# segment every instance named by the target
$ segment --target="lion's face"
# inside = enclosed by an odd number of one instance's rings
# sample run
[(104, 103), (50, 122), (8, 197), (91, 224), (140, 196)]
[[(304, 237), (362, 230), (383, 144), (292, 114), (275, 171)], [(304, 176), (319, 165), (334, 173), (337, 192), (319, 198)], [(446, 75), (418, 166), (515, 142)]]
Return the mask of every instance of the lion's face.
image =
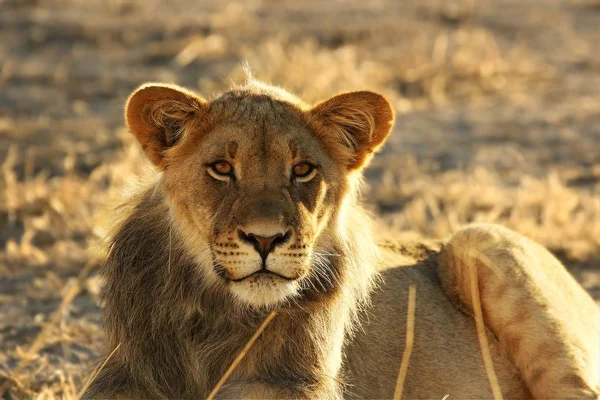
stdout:
[[(147, 151), (158, 148), (161, 153), (149, 152), (149, 158), (164, 170), (163, 177), (173, 216), (173, 221), (206, 277), (214, 284), (223, 286), (244, 303), (256, 306), (269, 306), (297, 296), (319, 276), (327, 276), (328, 240), (348, 190), (350, 171), (363, 164), (369, 154), (359, 154), (360, 137), (335, 140), (322, 135), (336, 135), (335, 129), (321, 119), (332, 110), (323, 106), (309, 110), (302, 104), (292, 104), (288, 98), (281, 99), (251, 90), (230, 92), (209, 104), (187, 92), (168, 87), (152, 86), (138, 90), (130, 100), (127, 113), (129, 126)], [(355, 115), (366, 120), (351, 121), (354, 136), (360, 124), (375, 123), (376, 116), (364, 115), (364, 111)], [(392, 115), (388, 107), (387, 126), (388, 130)]]
[[(209, 245), (212, 261), (207, 272), (224, 281), (233, 294), (245, 302), (262, 305), (274, 303), (298, 293), (302, 282), (310, 273), (316, 257), (314, 244), (339, 200), (341, 190), (345, 184), (345, 175), (326, 153), (299, 114), (280, 105), (266, 112), (263, 123), (258, 124), (244, 116), (234, 121), (226, 120), (217, 124), (200, 140), (194, 143), (164, 172), (174, 206), (182, 210), (177, 218), (186, 218)], [(254, 99), (246, 112), (258, 112), (263, 107), (272, 107), (267, 103)]]

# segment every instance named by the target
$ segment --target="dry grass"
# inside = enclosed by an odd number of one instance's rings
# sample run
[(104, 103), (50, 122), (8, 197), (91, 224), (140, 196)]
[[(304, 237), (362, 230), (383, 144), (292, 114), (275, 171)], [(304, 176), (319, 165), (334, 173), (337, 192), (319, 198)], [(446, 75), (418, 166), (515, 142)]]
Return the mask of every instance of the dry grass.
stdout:
[(236, 357), (230, 366), (219, 380), (207, 398), (207, 400), (213, 400), (221, 388), (225, 383), (253, 345), (262, 333), (277, 314), (275, 311), (272, 311), (263, 322), (257, 329), (253, 335), (244, 347)]
[(107, 356), (104, 360), (93, 372), (84, 382), (81, 388), (77, 394), (76, 398), (79, 399), (83, 396), (99, 373), (103, 370), (105, 366), (108, 362), (114, 355), (118, 351), (122, 344), (120, 342)]
[(404, 385), (410, 363), (410, 359), (414, 342), (414, 338), (415, 334), (414, 329), (415, 321), (416, 299), (416, 287), (412, 284), (409, 288), (409, 293), (407, 307), (406, 337), (405, 342), (405, 346), (401, 362), (393, 398), (395, 400), (402, 400)]
[(431, 237), (444, 237), (465, 224), (476, 222), (490, 222), (499, 223), (516, 230), (546, 245), (567, 259), (584, 263), (594, 264), (598, 261), (600, 245), (600, 199), (595, 190), (584, 191), (568, 186), (555, 172), (539, 179), (526, 175), (513, 185), (504, 185), (502, 174), (479, 168), (472, 171), (450, 171), (436, 174), (420, 173), (413, 179), (401, 181), (393, 172), (388, 173), (385, 178), (390, 180), (390, 184), (373, 187), (371, 195), (381, 200), (385, 208), (389, 202), (401, 203), (400, 210), (387, 213), (386, 219), (394, 229), (406, 230), (415, 229)]
[(309, 100), (318, 100), (340, 91), (368, 88), (386, 93), (398, 111), (397, 127), (387, 147), (367, 172), (365, 200), (392, 228), (439, 239), (469, 222), (498, 222), (536, 239), (555, 252), (596, 299), (600, 299), (600, 140), (597, 93), (600, 61), (592, 45), (598, 41), (595, 26), (587, 27), (588, 15), (599, 10), (586, 3), (569, 4), (556, 0), (543, 11), (526, 2), (480, 1), (330, 2), (282, 2), (219, 4), (181, 0), (173, 2), (168, 17), (156, 2), (69, 0), (60, 3), (0, 1), (0, 25), (4, 27), (0, 45), (0, 328), (0, 386), (15, 398), (76, 398), (102, 350), (98, 292), (101, 284), (90, 260), (103, 256), (96, 246), (112, 223), (112, 208), (136, 177), (152, 174), (132, 138), (123, 128), (122, 105), (127, 94), (141, 82), (165, 80), (189, 86), (208, 96), (242, 79), (241, 62), (247, 59), (257, 78), (286, 87)]
[(489, 346), (487, 339), (487, 334), (482, 309), (480, 297), (479, 284), (477, 276), (477, 270), (473, 264), (469, 264), (469, 274), (472, 303), (478, 338), (482, 356), (492, 391), (495, 400), (502, 400), (503, 398), (502, 392), (495, 371), (493, 362), (491, 356)]

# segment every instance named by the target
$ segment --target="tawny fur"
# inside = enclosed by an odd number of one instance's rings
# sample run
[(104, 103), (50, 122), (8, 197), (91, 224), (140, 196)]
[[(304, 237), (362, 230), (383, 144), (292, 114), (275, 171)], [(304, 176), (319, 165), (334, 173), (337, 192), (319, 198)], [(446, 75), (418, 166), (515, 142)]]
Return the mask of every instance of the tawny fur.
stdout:
[[(86, 398), (205, 398), (271, 309), (279, 312), (218, 394), (222, 398), (391, 398), (404, 346), (407, 292), (412, 283), (417, 289), (415, 342), (404, 390), (405, 398), (490, 398), (491, 394), (471, 313), (468, 268), (476, 267), (490, 350), (505, 398), (596, 398), (598, 394), (598, 330), (595, 304), (546, 249), (511, 231), (496, 226), (478, 226), (461, 230), (443, 244), (403, 241), (397, 233), (373, 235), (370, 223), (357, 198), (360, 171), (385, 140), (394, 118), (384, 98), (368, 91), (339, 95), (312, 107), (282, 90), (253, 81), (210, 102), (173, 85), (147, 85), (132, 94), (126, 112), (127, 123), (151, 161), (162, 171), (156, 183), (131, 200), (124, 217), (111, 237), (108, 257), (102, 271), (107, 283), (103, 292), (108, 351), (120, 346), (90, 386)], [(235, 233), (244, 228), (273, 233), (285, 225), (292, 239), (273, 250), (264, 265), (290, 280), (252, 277), (259, 256)], [(290, 183), (289, 167), (307, 156), (319, 166), (317, 177), (305, 184)], [(210, 153), (230, 161), (239, 175), (217, 182), (205, 172)]]

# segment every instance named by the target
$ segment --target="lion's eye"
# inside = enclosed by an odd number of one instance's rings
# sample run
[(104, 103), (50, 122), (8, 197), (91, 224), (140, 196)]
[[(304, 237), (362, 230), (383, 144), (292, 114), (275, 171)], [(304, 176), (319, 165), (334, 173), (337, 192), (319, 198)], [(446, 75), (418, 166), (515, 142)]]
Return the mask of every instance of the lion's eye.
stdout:
[(213, 165), (213, 169), (218, 173), (223, 175), (227, 175), (231, 173), (231, 172), (233, 168), (228, 162), (221, 161), (223, 162), (217, 162), (217, 163)]
[(223, 161), (218, 161), (208, 166), (208, 173), (215, 179), (224, 181), (228, 179), (233, 176), (233, 166), (229, 162)]
[(300, 162), (293, 167), (293, 174), (296, 181), (301, 182), (307, 182), (311, 180), (315, 176), (316, 172), (316, 167), (306, 162)]

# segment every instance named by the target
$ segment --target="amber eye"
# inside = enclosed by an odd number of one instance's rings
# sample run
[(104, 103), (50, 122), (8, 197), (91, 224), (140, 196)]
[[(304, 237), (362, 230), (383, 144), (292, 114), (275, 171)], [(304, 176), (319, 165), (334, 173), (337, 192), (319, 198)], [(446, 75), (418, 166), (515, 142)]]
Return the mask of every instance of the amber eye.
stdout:
[(223, 175), (227, 175), (231, 173), (233, 167), (227, 162), (222, 161), (213, 165), (213, 169), (218, 173)]
[(293, 174), (295, 179), (300, 182), (307, 182), (311, 180), (315, 176), (316, 172), (316, 167), (306, 162), (300, 162), (293, 167)]
[(309, 174), (312, 170), (312, 166), (307, 163), (300, 163), (295, 165), (293, 170), (296, 177), (302, 177)]
[(229, 162), (223, 161), (218, 161), (208, 166), (208, 172), (214, 179), (225, 181), (230, 179), (233, 175), (233, 166)]

